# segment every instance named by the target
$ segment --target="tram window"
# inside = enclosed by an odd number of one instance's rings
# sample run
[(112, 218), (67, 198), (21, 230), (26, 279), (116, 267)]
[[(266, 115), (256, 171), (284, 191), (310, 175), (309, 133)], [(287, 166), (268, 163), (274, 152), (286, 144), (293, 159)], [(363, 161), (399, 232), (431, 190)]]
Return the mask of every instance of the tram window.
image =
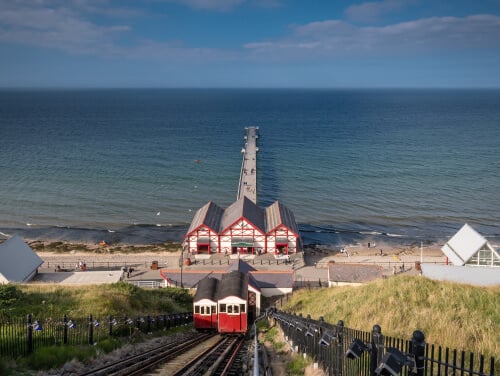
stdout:
[(246, 308), (245, 304), (240, 304), (240, 311), (241, 313), (245, 313), (245, 306)]
[(227, 308), (227, 313), (229, 314), (233, 313), (233, 307), (232, 305), (228, 305)]
[(239, 309), (238, 305), (234, 305), (234, 312), (232, 312), (236, 314), (239, 313)]
[(195, 313), (198, 314), (200, 313), (200, 307), (197, 305), (195, 305), (194, 309), (195, 307)]
[(212, 314), (216, 314), (217, 312), (216, 307), (214, 304), (212, 307), (212, 312), (211, 310)]
[(225, 313), (226, 311), (226, 305), (224, 304), (220, 304), (219, 312), (221, 313)]

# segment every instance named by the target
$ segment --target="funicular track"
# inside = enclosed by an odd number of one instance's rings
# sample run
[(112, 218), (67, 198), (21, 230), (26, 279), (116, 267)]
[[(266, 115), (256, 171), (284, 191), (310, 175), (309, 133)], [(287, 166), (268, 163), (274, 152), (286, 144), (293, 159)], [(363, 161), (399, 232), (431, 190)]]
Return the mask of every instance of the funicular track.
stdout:
[(205, 351), (202, 355), (192, 361), (179, 371), (172, 375), (177, 376), (181, 376), (204, 375), (206, 376), (219, 375), (217, 376), (239, 374), (239, 369), (235, 371), (233, 366), (239, 363), (239, 358), (240, 350), (245, 341), (243, 337), (223, 337), (221, 341)]
[(149, 371), (162, 365), (178, 357), (187, 351), (214, 337), (214, 334), (189, 333), (185, 336), (175, 339), (171, 342), (151, 350), (146, 351), (106, 365), (102, 367), (91, 370), (85, 373), (80, 374), (80, 376), (113, 376), (126, 375), (128, 376), (143, 375)]

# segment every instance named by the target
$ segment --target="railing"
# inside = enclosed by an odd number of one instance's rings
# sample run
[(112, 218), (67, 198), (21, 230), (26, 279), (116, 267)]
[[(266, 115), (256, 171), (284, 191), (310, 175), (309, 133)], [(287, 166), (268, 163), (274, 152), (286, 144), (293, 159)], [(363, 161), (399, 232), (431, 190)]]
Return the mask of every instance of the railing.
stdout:
[(286, 339), (294, 351), (308, 354), (312, 357), (314, 362), (321, 366), (329, 376), (398, 375), (414, 375), (421, 376), (428, 375), (495, 376), (495, 360), (493, 356), (486, 360), (484, 356), (455, 350), (444, 349), (426, 343), (424, 334), (418, 330), (414, 332), (412, 338), (407, 340), (384, 336), (379, 325), (374, 325), (372, 332), (365, 332), (344, 327), (343, 322), (339, 321), (336, 325), (326, 323), (323, 319), (313, 320), (308, 315), (306, 319), (300, 315), (288, 314), (282, 311), (270, 310), (267, 315), (283, 330)]
[(191, 312), (175, 314), (150, 315), (134, 317), (119, 317), (115, 316), (97, 317), (92, 316), (76, 318), (65, 315), (61, 318), (33, 318), (32, 315), (27, 315), (26, 319), (17, 318), (0, 321), (0, 355), (13, 358), (29, 354), (41, 347), (56, 345), (71, 345), (94, 344), (110, 337), (134, 336), (137, 332), (150, 333), (155, 331), (164, 330), (192, 322), (193, 317)]
[(130, 284), (140, 287), (145, 288), (158, 288), (162, 287), (162, 282), (156, 281), (149, 281), (143, 280), (145, 281), (139, 280), (128, 280), (127, 282)]

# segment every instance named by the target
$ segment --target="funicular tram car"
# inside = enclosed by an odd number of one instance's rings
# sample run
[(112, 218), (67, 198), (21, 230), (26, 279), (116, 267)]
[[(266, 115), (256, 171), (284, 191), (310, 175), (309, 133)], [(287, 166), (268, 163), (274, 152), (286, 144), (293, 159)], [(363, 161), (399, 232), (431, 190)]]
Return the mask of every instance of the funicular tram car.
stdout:
[(194, 327), (198, 330), (217, 330), (218, 326), (217, 307), (217, 294), (219, 283), (218, 279), (210, 277), (206, 277), (199, 281), (193, 301), (194, 309)]
[(237, 271), (234, 271), (223, 275), (218, 288), (217, 300), (218, 312), (218, 332), (222, 334), (233, 334), (246, 333), (248, 325), (248, 318), (247, 314), (248, 310), (248, 274)]

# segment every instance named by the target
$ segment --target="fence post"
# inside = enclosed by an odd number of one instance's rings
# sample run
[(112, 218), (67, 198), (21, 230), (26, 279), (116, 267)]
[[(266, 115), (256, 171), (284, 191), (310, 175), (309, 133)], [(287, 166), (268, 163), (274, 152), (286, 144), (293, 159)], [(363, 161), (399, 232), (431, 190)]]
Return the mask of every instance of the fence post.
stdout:
[(344, 355), (343, 346), (343, 334), (344, 324), (343, 320), (339, 320), (337, 324), (336, 348), (335, 365), (335, 375), (337, 376), (341, 376), (342, 374), (342, 367)]
[(425, 372), (425, 337), (423, 332), (416, 330), (413, 334), (411, 342), (411, 352), (415, 359), (415, 371), (411, 373), (417, 376), (423, 376)]
[(381, 332), (381, 327), (377, 324), (373, 326), (372, 333), (371, 351), (370, 364), (370, 375), (375, 376), (375, 370), (382, 359), (384, 347), (384, 337)]
[(93, 321), (91, 313), (88, 317), (88, 340), (90, 345), (93, 345)]
[(33, 315), (29, 314), (27, 316), (27, 350), (28, 354), (31, 354), (33, 351), (33, 331), (32, 316)]
[(64, 314), (63, 319), (63, 344), (65, 344), (65, 346), (68, 342), (68, 335), (67, 316), (68, 315)]

